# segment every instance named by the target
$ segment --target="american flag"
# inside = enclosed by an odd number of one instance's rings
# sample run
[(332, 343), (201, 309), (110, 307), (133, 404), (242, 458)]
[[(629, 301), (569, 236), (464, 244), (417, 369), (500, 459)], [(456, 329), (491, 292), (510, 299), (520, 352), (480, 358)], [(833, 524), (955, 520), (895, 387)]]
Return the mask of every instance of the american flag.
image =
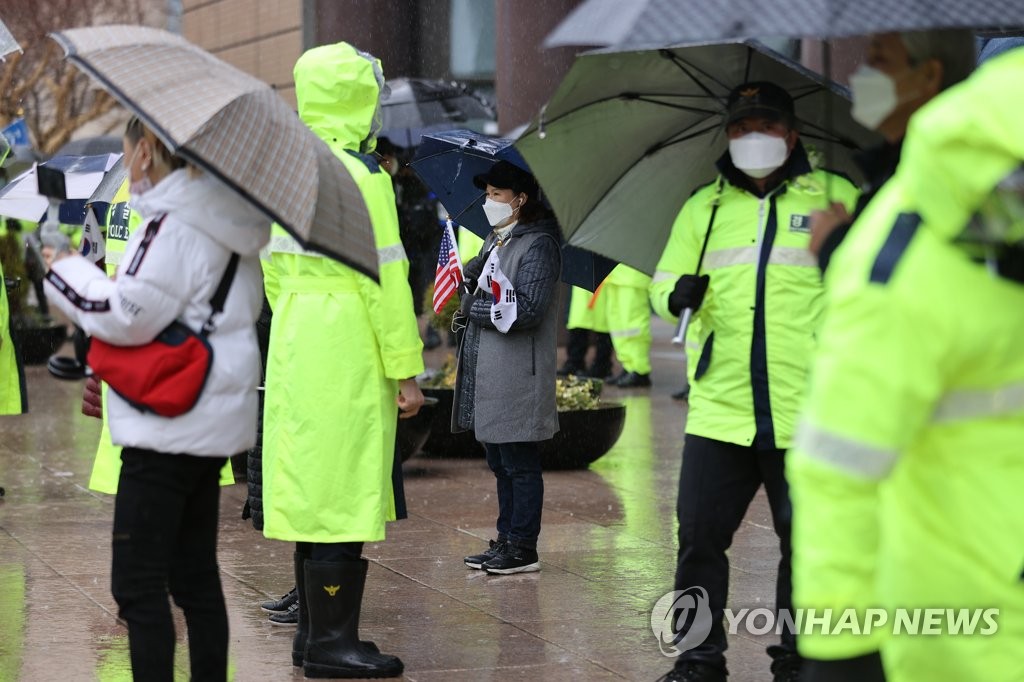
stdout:
[(438, 314), (457, 290), (463, 279), (462, 268), (458, 253), (453, 224), (449, 217), (444, 229), (440, 245), (435, 276), (435, 285), (433, 297), (433, 311)]

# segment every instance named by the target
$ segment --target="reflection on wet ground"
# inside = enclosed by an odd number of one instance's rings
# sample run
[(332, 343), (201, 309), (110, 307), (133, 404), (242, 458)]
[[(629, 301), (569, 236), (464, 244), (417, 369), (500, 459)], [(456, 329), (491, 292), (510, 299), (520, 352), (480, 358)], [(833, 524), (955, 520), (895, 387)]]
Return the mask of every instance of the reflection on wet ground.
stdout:
[[(387, 542), (366, 546), (371, 565), (363, 612), (362, 635), (405, 660), (407, 680), (593, 680), (608, 679), (653, 680), (671, 668), (672, 660), (662, 656), (650, 624), (651, 605), (672, 588), (676, 548), (674, 510), (686, 405), (669, 398), (683, 384), (682, 354), (669, 344), (670, 328), (655, 324), (653, 389), (630, 392), (607, 388), (604, 397), (628, 404), (625, 431), (616, 446), (587, 470), (546, 472), (546, 500), (540, 548), (543, 571), (519, 576), (494, 577), (464, 568), (461, 557), (479, 550), (492, 535), (495, 506), (493, 477), (481, 459), (412, 458), (405, 466), (410, 519), (391, 525)], [(109, 591), (111, 498), (86, 488), (100, 423), (79, 414), (81, 383), (53, 380), (43, 367), (30, 367), (29, 385), (33, 411), (29, 416), (0, 418), (0, 483), (8, 492), (0, 502), (0, 681), (130, 680), (126, 634)], [(219, 556), (231, 620), (231, 667), (236, 681), (302, 679), (302, 673), (290, 665), (291, 628), (270, 626), (257, 602), (291, 588), (292, 546), (266, 540), (241, 518), (244, 484), (223, 489)], [(778, 553), (764, 496), (759, 494), (731, 550), (731, 602), (740, 607), (772, 606)], [(770, 679), (764, 639), (740, 634), (730, 638), (729, 665), (733, 681)], [(178, 613), (178, 679), (188, 678), (183, 621)], [(428, 352), (428, 365), (439, 366), (447, 350)]]

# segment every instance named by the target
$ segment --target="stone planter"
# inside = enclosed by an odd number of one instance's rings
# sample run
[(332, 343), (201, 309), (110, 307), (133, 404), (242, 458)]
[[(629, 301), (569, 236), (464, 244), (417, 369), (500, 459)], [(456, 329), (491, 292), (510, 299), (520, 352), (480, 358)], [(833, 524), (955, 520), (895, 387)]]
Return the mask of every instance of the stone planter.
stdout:
[(624, 404), (608, 402), (600, 404), (597, 409), (564, 411), (559, 413), (559, 431), (552, 439), (541, 444), (542, 465), (545, 470), (576, 469), (586, 468), (612, 448), (621, 435), (624, 427), (626, 408)]
[(422, 387), (422, 391), (425, 396), (438, 399), (432, 427), (428, 438), (423, 446), (423, 455), (429, 457), (449, 457), (460, 458), (484, 456), (484, 450), (482, 446), (475, 438), (472, 432), (451, 433), (451, 424), (454, 390), (449, 388), (432, 388)]
[(26, 327), (14, 326), (11, 331), (14, 342), (21, 353), (22, 361), (28, 365), (44, 364), (60, 347), (66, 339), (67, 335), (66, 327), (61, 324), (52, 324), (47, 326), (37, 327)]
[[(543, 467), (548, 470), (585, 468), (610, 450), (621, 435), (625, 420), (625, 406), (618, 403), (603, 403), (596, 409), (559, 412), (559, 431), (553, 439), (541, 445)], [(450, 431), (453, 390), (440, 388), (422, 388), (424, 395), (439, 399), (430, 435), (423, 447), (423, 455), (427, 457), (484, 457), (484, 449), (471, 432), (454, 434)]]
[(424, 404), (416, 415), (408, 419), (399, 419), (396, 436), (396, 442), (403, 463), (420, 452), (431, 433), (437, 415), (438, 399), (433, 397), (425, 396)]

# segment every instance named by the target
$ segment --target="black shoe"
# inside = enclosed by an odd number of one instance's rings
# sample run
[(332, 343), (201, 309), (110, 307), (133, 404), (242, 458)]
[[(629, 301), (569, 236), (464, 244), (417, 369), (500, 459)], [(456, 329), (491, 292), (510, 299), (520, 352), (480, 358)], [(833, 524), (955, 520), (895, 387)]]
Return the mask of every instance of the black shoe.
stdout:
[(657, 680), (657, 682), (727, 682), (727, 673), (722, 669), (709, 664), (691, 661), (680, 663), (668, 673)]
[(297, 626), (299, 621), (299, 606), (297, 600), (286, 611), (280, 612), (275, 612), (270, 615), (268, 619), (272, 625), (283, 626)]
[(539, 571), (540, 567), (538, 555), (535, 549), (526, 548), (507, 541), (499, 554), (482, 565), (483, 570), (490, 574), (497, 574), (501, 575)]
[(786, 651), (783, 653), (775, 655), (771, 665), (771, 671), (773, 674), (773, 682), (798, 682), (801, 678), (800, 674), (803, 663), (802, 659), (796, 652)]
[(570, 375), (579, 376), (586, 376), (586, 370), (584, 366), (567, 360), (556, 372), (557, 376), (566, 376)]
[(690, 387), (688, 386), (681, 390), (672, 394), (671, 397), (673, 400), (682, 401), (688, 401), (690, 391)]
[(270, 600), (262, 602), (260, 606), (262, 610), (273, 613), (278, 613), (287, 612), (292, 606), (298, 602), (298, 596), (296, 588), (294, 586), (287, 594), (276, 600)]
[(641, 374), (634, 372), (629, 372), (618, 378), (615, 385), (620, 388), (645, 388), (651, 386), (650, 374)]
[(489, 548), (481, 554), (468, 556), (463, 559), (466, 566), (472, 569), (482, 569), (482, 565), (499, 555), (503, 549), (507, 541), (500, 539), (497, 541), (489, 540)]

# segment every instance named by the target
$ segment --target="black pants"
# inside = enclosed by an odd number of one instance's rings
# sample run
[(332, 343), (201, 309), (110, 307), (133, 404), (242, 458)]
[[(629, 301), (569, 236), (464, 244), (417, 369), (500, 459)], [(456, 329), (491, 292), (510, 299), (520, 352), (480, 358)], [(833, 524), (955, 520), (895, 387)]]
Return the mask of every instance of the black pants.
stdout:
[(496, 526), (499, 539), (507, 539), (523, 547), (535, 549), (540, 532), (544, 490), (539, 445), (535, 442), (520, 442), (499, 444), (485, 443), (486, 461), (496, 477), (499, 512)]
[[(778, 449), (762, 450), (687, 434), (683, 453), (677, 507), (679, 526), (679, 546), (675, 584), (676, 591), (699, 585), (707, 591), (712, 618), (712, 630), (702, 644), (681, 654), (677, 662), (699, 661), (724, 668), (727, 644), (723, 621), (729, 585), (729, 563), (726, 554), (752, 500), (761, 485), (765, 486), (771, 510), (774, 528), (780, 542), (781, 554), (776, 585), (776, 609), (791, 609), (790, 531), (792, 514), (784, 472), (785, 451)], [(771, 657), (796, 653), (795, 633), (787, 632), (781, 635), (781, 645), (768, 647)], [(685, 633), (689, 623), (680, 628)]]
[(592, 339), (595, 346), (595, 353), (593, 362), (590, 369), (591, 375), (597, 378), (602, 378), (611, 373), (613, 348), (610, 333), (596, 332), (585, 329), (576, 328), (568, 330), (568, 339), (566, 348), (568, 364), (582, 371), (586, 369), (586, 356)]
[(227, 458), (169, 454), (136, 448), (124, 448), (114, 514), (113, 535), (112, 591), (122, 617), (128, 624), (130, 652), (134, 679), (158, 682), (173, 681), (175, 634), (167, 592), (183, 610), (187, 625), (191, 664), (191, 679), (223, 682), (227, 677), (228, 641), (228, 621), (216, 557), (219, 499), (219, 472)]
[(296, 544), (296, 551), (307, 556), (311, 561), (330, 562), (354, 561), (360, 559), (364, 543), (360, 542), (325, 543), (300, 542)]

